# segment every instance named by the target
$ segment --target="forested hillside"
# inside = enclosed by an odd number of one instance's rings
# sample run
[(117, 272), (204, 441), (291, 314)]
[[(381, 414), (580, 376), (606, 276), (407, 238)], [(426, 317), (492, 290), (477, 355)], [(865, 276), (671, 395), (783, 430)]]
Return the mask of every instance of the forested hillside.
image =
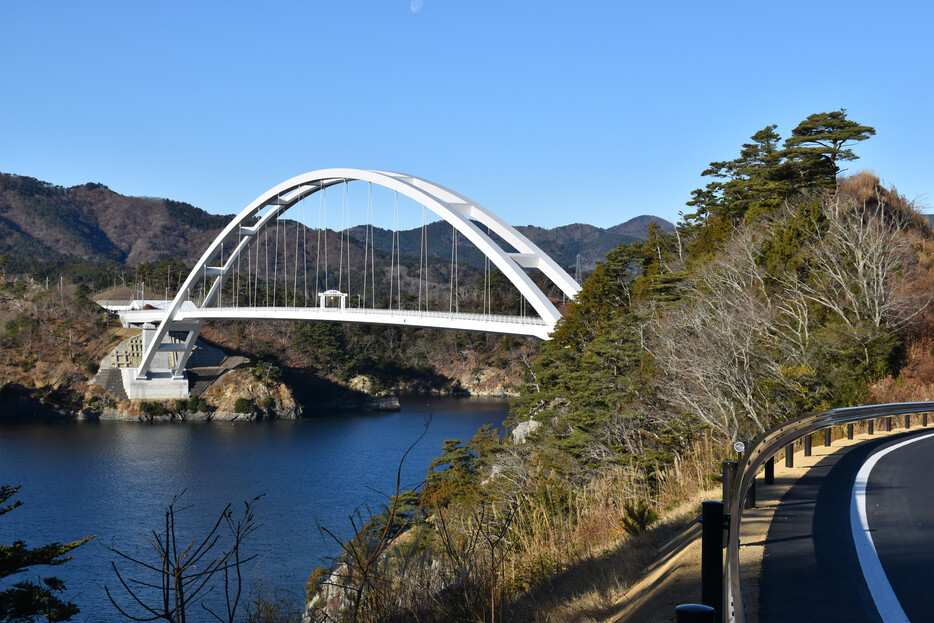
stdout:
[[(7, 417), (22, 417), (33, 410), (30, 404), (42, 405), (42, 414), (99, 416), (102, 406), (132, 415), (137, 408), (112, 396), (101, 402), (88, 382), (100, 361), (81, 361), (81, 374), (68, 375), (70, 402), (59, 400), (61, 382), (38, 372), (47, 360), (56, 369), (60, 318), (52, 328), (44, 311), (57, 300), (60, 314), (79, 316), (80, 308), (54, 294), (73, 293), (77, 282), (85, 298), (141, 297), (158, 298), (173, 296), (193, 262), (232, 217), (211, 215), (189, 204), (166, 199), (124, 197), (97, 183), (65, 188), (27, 177), (0, 173), (0, 287), (18, 295), (5, 300), (0, 319), (8, 325), (5, 339), (11, 358), (0, 378), (7, 399), (16, 398), (17, 407), (7, 409)], [(294, 387), (306, 414), (356, 406), (368, 393), (411, 392), (514, 394), (535, 345), (530, 340), (396, 328), (248, 322), (211, 324), (203, 335), (231, 353), (244, 355), (252, 365), (271, 366)], [(377, 228), (305, 233), (304, 264), (312, 277), (293, 278), (304, 287), (288, 294), (289, 304), (328, 283), (307, 283), (317, 276), (319, 254), (327, 261), (327, 247), (356, 269), (362, 268), (367, 252), (363, 239), (375, 240), (368, 259), (374, 271), (387, 272), (395, 261), (403, 303), (422, 295), (422, 241), (427, 241), (425, 292), (431, 309), (448, 308), (451, 231), (449, 224), (433, 223), (425, 228), (399, 232), (394, 243), (392, 232)], [(620, 242), (638, 240), (654, 220), (670, 230), (671, 224), (651, 217), (639, 217), (608, 230), (581, 224), (549, 229), (522, 227), (567, 265), (574, 266), (579, 252), (584, 271)], [(483, 256), (462, 238), (458, 242), (457, 306), (458, 310), (522, 313), (518, 293), (497, 269), (485, 273)], [(292, 283), (274, 282), (275, 271), (253, 266), (254, 281), (266, 304), (268, 294), (282, 298)], [(29, 343), (40, 364), (19, 369), (18, 360), (28, 355), (19, 343)], [(299, 264), (274, 244), (271, 259), (264, 245), (266, 262), (287, 259), (292, 266)], [(390, 284), (382, 281), (371, 286), (377, 300), (388, 300)], [(118, 336), (110, 329), (99, 336), (112, 349)], [(287, 230), (298, 231), (296, 221), (285, 221)], [(230, 282), (224, 293), (229, 297), (234, 284)], [(199, 402), (199, 409), (218, 406)], [(156, 409), (172, 411), (171, 403)]]
[[(65, 188), (29, 177), (0, 173), (0, 257), (9, 272), (63, 275), (69, 278), (86, 280), (105, 273), (111, 283), (127, 284), (128, 268), (171, 260), (190, 266), (231, 219), (233, 215), (212, 215), (187, 203), (166, 199), (123, 196), (96, 182)], [(564, 266), (573, 270), (579, 253), (584, 271), (590, 271), (615, 245), (643, 238), (650, 223), (657, 220), (665, 230), (673, 230), (671, 223), (655, 217), (641, 216), (607, 229), (578, 224), (549, 229), (529, 225), (517, 227)], [(450, 262), (451, 226), (436, 222), (428, 225), (425, 235), (429, 254), (434, 258)], [(418, 228), (398, 232), (397, 252), (414, 257), (413, 265), (421, 253), (422, 231)], [(366, 233), (362, 225), (348, 230), (349, 257), (357, 264), (362, 263)], [(393, 232), (376, 227), (373, 232), (377, 253), (388, 258), (393, 248)], [(484, 258), (468, 241), (460, 240), (460, 262), (482, 268)], [(339, 249), (341, 235), (331, 227), (327, 236), (329, 244)], [(314, 246), (306, 249), (312, 266), (314, 261)], [(315, 233), (304, 233), (305, 239), (316, 240)]]
[[(569, 571), (628, 534), (637, 534), (711, 480), (734, 439), (751, 437), (784, 420), (816, 410), (906, 396), (899, 388), (933, 389), (931, 292), (934, 285), (934, 237), (929, 223), (910, 202), (869, 172), (841, 177), (841, 165), (857, 158), (852, 148), (875, 131), (853, 121), (842, 111), (810, 115), (783, 142), (774, 125), (755, 133), (734, 160), (713, 162), (704, 173), (711, 181), (692, 195), (689, 213), (673, 235), (652, 226), (647, 239), (618, 247), (598, 266), (528, 370), (504, 439), (486, 429), (471, 440), (447, 442), (421, 490), (402, 494), (351, 543), (328, 582), (346, 587), (344, 594), (330, 587), (331, 604), (315, 601), (315, 607), (390, 621), (404, 613), (420, 620), (475, 620), (496, 614), (503, 620), (588, 620), (586, 611), (611, 602), (614, 590), (627, 581), (623, 569), (608, 569), (609, 576), (575, 580), (573, 589), (557, 578), (578, 576)], [(419, 586), (450, 586), (440, 604)], [(574, 605), (587, 595), (588, 606)]]
[[(682, 507), (695, 490), (715, 484), (716, 467), (735, 439), (751, 437), (789, 418), (829, 407), (934, 397), (934, 231), (915, 205), (868, 171), (844, 176), (841, 168), (857, 159), (855, 148), (876, 132), (838, 111), (810, 115), (783, 139), (772, 124), (754, 133), (734, 159), (712, 162), (704, 174), (710, 182), (692, 193), (684, 219), (674, 230), (640, 217), (633, 226), (645, 236), (616, 245), (598, 262), (549, 341), (393, 328), (277, 323), (214, 323), (204, 333), (209, 340), (249, 358), (245, 376), (294, 386), (298, 399), (320, 404), (339, 399), (349, 384), (366, 390), (457, 391), (519, 392), (504, 432), (484, 427), (473, 439), (446, 441), (420, 489), (395, 492), (376, 516), (359, 518), (362, 527), (330, 570), (318, 569), (309, 581), (309, 616), (334, 620), (511, 621), (583, 621), (610, 603), (635, 572), (628, 565), (598, 566), (600, 554), (634, 541), (659, 517), (696, 516), (696, 509)], [(125, 198), (95, 184), (66, 189), (15, 176), (0, 176), (0, 216), (4, 263), (0, 268), (3, 385), (0, 400), (55, 412), (93, 409), (112, 398), (88, 390), (87, 381), (116, 337), (105, 316), (88, 303), (89, 287), (41, 283), (69, 264), (77, 281), (104, 287), (119, 279), (171, 293), (191, 258), (227, 220), (172, 201)], [(495, 271), (484, 277), (467, 262), (460, 309), (515, 310), (515, 291)], [(525, 230), (545, 248), (566, 257), (630, 234), (622, 226), (606, 231), (579, 225), (547, 231)], [(126, 217), (130, 209), (148, 210), (157, 229), (152, 240), (140, 240)], [(441, 271), (451, 242), (446, 228), (436, 226), (434, 269)], [(176, 244), (173, 259), (152, 254), (170, 239)], [(584, 563), (600, 573), (581, 574)], [(417, 257), (401, 262), (407, 271)]]

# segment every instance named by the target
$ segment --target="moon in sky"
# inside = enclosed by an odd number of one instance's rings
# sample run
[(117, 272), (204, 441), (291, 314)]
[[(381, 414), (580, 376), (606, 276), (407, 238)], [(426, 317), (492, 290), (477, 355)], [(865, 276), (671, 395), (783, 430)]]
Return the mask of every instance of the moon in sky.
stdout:
[(417, 13), (423, 8), (424, 0), (411, 0), (410, 9), (413, 13)]

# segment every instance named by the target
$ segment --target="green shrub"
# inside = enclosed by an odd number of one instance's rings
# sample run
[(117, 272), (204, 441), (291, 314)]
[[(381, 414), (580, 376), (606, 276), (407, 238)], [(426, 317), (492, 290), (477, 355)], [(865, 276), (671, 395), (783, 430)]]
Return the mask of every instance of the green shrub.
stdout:
[(139, 405), (140, 412), (145, 415), (152, 416), (156, 416), (167, 415), (169, 412), (164, 403), (156, 401), (141, 401)]
[(644, 500), (640, 500), (636, 505), (628, 501), (624, 506), (625, 514), (622, 519), (624, 530), (631, 535), (635, 535), (645, 531), (648, 526), (658, 520), (658, 515)]
[(206, 400), (199, 396), (193, 396), (187, 400), (187, 410), (192, 413), (205, 413), (212, 412), (215, 408), (206, 401)]
[(253, 403), (249, 400), (245, 398), (241, 397), (236, 400), (233, 406), (234, 412), (239, 413), (250, 413), (253, 411), (254, 407)]

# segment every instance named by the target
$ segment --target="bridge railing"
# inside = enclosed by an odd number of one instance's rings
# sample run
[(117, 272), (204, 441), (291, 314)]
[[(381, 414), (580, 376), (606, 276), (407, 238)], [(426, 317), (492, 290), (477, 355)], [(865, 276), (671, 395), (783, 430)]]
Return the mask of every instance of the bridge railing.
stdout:
[(742, 623), (746, 621), (739, 570), (739, 537), (742, 514), (750, 488), (760, 468), (781, 449), (793, 444), (796, 440), (823, 429), (879, 418), (918, 413), (934, 412), (934, 402), (916, 402), (912, 403), (896, 403), (833, 409), (803, 416), (771, 429), (756, 439), (746, 451), (739, 465), (728, 505), (723, 511), (729, 516), (729, 525), (725, 569), (724, 567), (725, 604), (723, 620), (730, 623)]
[[(540, 326), (547, 326), (547, 322), (543, 318), (532, 316), (520, 316), (472, 313), (399, 309), (361, 308), (348, 307), (344, 308), (332, 307), (321, 308), (316, 306), (308, 307), (260, 307), (256, 309), (272, 309), (284, 313), (294, 312), (295, 314), (306, 313), (361, 315), (373, 315), (402, 316), (414, 318), (431, 318), (505, 323)], [(209, 313), (218, 313), (242, 311), (253, 308), (242, 307), (212, 307), (199, 310)]]

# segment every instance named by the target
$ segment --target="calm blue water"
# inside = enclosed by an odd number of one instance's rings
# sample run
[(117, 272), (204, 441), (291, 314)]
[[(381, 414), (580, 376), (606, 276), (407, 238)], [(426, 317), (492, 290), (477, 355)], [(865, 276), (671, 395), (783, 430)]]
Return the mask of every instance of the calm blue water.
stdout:
[[(310, 571), (340, 551), (335, 543), (318, 529), (323, 525), (346, 540), (352, 533), (348, 517), (360, 506), (375, 510), (394, 489), (399, 460), (424, 429), (427, 415), (434, 414), (427, 433), (409, 455), (402, 469), (403, 488), (417, 488), (444, 439), (470, 438), (483, 423), (499, 425), (507, 416), (508, 402), (495, 399), (426, 398), (403, 403), (401, 412), (389, 414), (353, 414), (293, 422), (177, 424), (97, 423), (12, 424), (0, 426), (0, 483), (23, 486), (16, 498), (24, 506), (0, 517), (0, 544), (23, 538), (30, 547), (99, 533), (98, 540), (134, 555), (148, 555), (139, 534), (159, 530), (164, 523), (164, 511), (173, 496), (187, 489), (182, 501), (194, 506), (178, 516), (178, 522), (192, 537), (207, 532), (229, 501), (238, 512), (243, 501), (265, 493), (256, 506), (256, 517), (264, 525), (244, 546), (262, 556), (247, 575), (300, 593)], [(35, 567), (16, 579), (54, 575), (67, 581), (69, 595), (81, 608), (80, 621), (120, 621), (102, 587), (118, 585), (110, 563), (115, 556), (95, 541), (73, 551), (75, 559), (60, 567)]]

